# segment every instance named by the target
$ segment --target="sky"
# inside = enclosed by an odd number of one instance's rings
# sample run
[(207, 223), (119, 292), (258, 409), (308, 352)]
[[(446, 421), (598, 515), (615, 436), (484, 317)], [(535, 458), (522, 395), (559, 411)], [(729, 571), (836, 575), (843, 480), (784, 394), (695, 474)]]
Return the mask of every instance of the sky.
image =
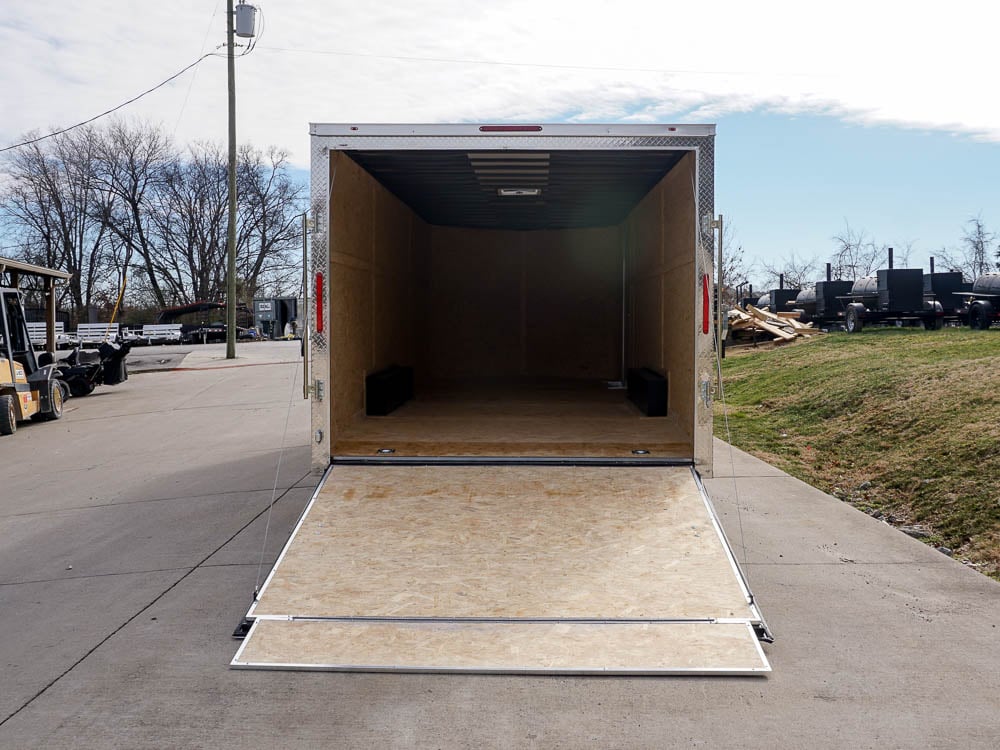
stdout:
[[(308, 170), (308, 122), (612, 122), (717, 123), (716, 202), (748, 260), (779, 263), (790, 254), (826, 260), (833, 248), (832, 237), (848, 224), (882, 244), (912, 246), (911, 265), (926, 265), (926, 257), (959, 242), (965, 222), (975, 215), (1000, 231), (1000, 97), (996, 96), (995, 32), (1000, 26), (1000, 4), (966, 0), (937, 4), (874, 0), (815, 3), (775, 1), (685, 3), (589, 0), (391, 0), (363, 4), (342, 0), (260, 0), (255, 47), (237, 60), (237, 128), (240, 141), (286, 148), (295, 167)], [(160, 122), (179, 144), (226, 139), (225, 0), (174, 0), (160, 3), (104, 0), (67, 4), (0, 1), (0, 101), (0, 147), (16, 143), (29, 131), (50, 132), (101, 113), (158, 84), (205, 54), (217, 53), (118, 114)]]

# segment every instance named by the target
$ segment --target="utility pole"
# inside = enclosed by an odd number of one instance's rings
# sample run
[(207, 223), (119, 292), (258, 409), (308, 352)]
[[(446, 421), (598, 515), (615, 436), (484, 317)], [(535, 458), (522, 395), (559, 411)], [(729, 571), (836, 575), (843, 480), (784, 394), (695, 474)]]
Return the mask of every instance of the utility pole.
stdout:
[(236, 359), (236, 179), (236, 106), (235, 102), (234, 13), (233, 0), (227, 0), (227, 55), (228, 77), (228, 222), (227, 245), (227, 281), (226, 302), (227, 310), (226, 359)]

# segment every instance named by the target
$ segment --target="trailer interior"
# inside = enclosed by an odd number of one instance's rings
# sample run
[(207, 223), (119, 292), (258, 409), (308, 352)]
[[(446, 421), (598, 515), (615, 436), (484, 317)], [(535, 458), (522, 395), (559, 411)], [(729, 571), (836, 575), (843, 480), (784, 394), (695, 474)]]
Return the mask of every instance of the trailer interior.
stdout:
[[(475, 151), (343, 151), (330, 153), (330, 445), (332, 457), (396, 456), (643, 457), (691, 461), (693, 452), (695, 301), (695, 156), (691, 151), (548, 151), (511, 149)], [(365, 376), (395, 365), (413, 368), (413, 398), (387, 416), (366, 416)], [(646, 417), (620, 387), (631, 368), (649, 368), (667, 377), (667, 415)]]

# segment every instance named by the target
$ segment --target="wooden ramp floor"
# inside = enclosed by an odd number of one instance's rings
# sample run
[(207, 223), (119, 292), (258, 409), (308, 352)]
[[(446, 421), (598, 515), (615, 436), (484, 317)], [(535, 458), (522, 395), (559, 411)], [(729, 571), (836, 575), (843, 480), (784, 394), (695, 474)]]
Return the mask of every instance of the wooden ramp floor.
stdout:
[(760, 620), (706, 501), (689, 467), (408, 466), (334, 466), (313, 499), (249, 613), (255, 624), (231, 664), (236, 667), (363, 670), (659, 674), (761, 674), (770, 669), (751, 627)]

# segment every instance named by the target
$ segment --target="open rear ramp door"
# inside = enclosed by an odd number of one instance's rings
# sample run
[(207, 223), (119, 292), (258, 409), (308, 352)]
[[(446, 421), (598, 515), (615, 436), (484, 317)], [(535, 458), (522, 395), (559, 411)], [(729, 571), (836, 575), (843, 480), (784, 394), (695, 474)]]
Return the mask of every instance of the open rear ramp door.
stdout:
[(753, 629), (763, 624), (706, 497), (690, 467), (514, 466), (452, 465), (444, 466), (333, 466), (310, 504), (247, 616), (255, 621), (232, 663), (232, 667), (331, 670), (596, 674), (762, 674), (771, 670)]

